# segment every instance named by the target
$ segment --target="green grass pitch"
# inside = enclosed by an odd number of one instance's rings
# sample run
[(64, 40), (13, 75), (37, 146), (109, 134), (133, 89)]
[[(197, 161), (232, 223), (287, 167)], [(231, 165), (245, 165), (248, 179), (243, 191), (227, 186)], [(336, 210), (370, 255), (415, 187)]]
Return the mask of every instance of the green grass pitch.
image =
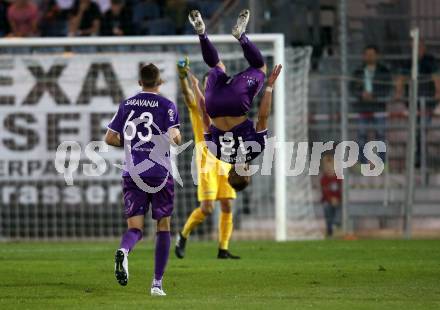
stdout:
[(216, 259), (216, 244), (212, 242), (189, 242), (185, 260), (179, 260), (172, 254), (164, 280), (164, 288), (168, 296), (161, 298), (148, 296), (153, 267), (153, 249), (152, 242), (143, 241), (129, 257), (130, 277), (128, 286), (120, 287), (113, 277), (113, 256), (117, 243), (0, 243), (0, 309), (208, 309), (425, 309), (440, 309), (440, 241), (363, 240), (359, 241), (311, 241), (282, 243), (268, 242), (233, 242), (232, 250), (244, 258), (239, 261), (220, 261)]

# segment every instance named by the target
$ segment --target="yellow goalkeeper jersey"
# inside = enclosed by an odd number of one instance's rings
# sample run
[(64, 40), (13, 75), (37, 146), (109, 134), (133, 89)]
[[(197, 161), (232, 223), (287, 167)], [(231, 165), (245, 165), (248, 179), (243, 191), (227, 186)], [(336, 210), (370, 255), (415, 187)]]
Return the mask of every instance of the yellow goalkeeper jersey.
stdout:
[(198, 200), (200, 201), (226, 199), (236, 199), (236, 192), (230, 185), (228, 181), (228, 175), (231, 165), (217, 159), (214, 155), (209, 152), (204, 140), (204, 135), (203, 120), (197, 104), (195, 100), (187, 105), (190, 115), (194, 136), (195, 143), (197, 148), (196, 156), (198, 175)]

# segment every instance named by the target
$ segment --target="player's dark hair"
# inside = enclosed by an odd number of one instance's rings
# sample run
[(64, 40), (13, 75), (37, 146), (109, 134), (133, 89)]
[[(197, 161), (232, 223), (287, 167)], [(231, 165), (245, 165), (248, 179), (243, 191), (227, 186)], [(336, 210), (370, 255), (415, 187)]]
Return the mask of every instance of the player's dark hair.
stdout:
[(366, 46), (365, 45), (364, 52), (371, 49), (372, 50), (373, 50), (377, 53), (379, 53), (379, 49), (377, 45), (371, 44), (370, 44)]
[(162, 81), (160, 77), (160, 71), (158, 67), (151, 63), (150, 64), (143, 66), (140, 71), (140, 80), (143, 87), (149, 87), (149, 88), (158, 86), (162, 84)]
[(250, 177), (248, 176), (242, 176), (238, 174), (235, 168), (235, 166), (233, 166), (229, 172), (228, 179), (228, 181), (231, 186), (234, 190), (238, 192), (244, 190), (250, 183)]

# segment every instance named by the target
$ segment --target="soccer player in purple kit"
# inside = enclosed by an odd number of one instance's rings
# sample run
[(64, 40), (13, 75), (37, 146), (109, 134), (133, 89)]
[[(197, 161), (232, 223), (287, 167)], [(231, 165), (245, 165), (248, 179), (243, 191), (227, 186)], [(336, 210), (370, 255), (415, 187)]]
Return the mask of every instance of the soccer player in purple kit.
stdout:
[(258, 49), (248, 38), (245, 33), (250, 13), (248, 9), (240, 12), (236, 25), (232, 28), (232, 34), (239, 42), (243, 50), (244, 56), (251, 67), (231, 77), (227, 75), (225, 66), (220, 60), (216, 49), (209, 39), (205, 30), (205, 25), (199, 11), (194, 10), (189, 13), (189, 20), (199, 37), (202, 54), (205, 63), (211, 68), (209, 72), (204, 95), (201, 108), (204, 115), (205, 129), (205, 140), (210, 151), (220, 160), (234, 164), (234, 168), (230, 170), (229, 181), (236, 190), (243, 189), (249, 182), (249, 177), (241, 176), (237, 168), (242, 165), (244, 170), (248, 169), (246, 164), (263, 152), (267, 133), (267, 125), (271, 107), (273, 86), (282, 68), (281, 64), (275, 67), (268, 81), (260, 106), (256, 125), (248, 118), (247, 114), (252, 106), (252, 102), (263, 86), (266, 71), (266, 67), (262, 54)]
[(139, 85), (143, 88), (141, 92), (121, 103), (117, 112), (109, 125), (105, 138), (107, 144), (118, 147), (124, 146), (125, 160), (122, 183), (125, 208), (124, 209), (127, 220), (128, 230), (123, 234), (120, 246), (115, 255), (115, 276), (121, 286), (127, 285), (129, 276), (128, 267), (128, 256), (138, 241), (142, 240), (145, 215), (151, 203), (152, 218), (157, 221), (155, 255), (155, 269), (151, 289), (151, 296), (166, 296), (162, 288), (162, 279), (169, 256), (170, 240), (170, 217), (173, 210), (174, 188), (173, 180), (171, 176), (170, 144), (181, 144), (181, 137), (179, 129), (179, 118), (175, 104), (159, 94), (159, 88), (162, 83), (159, 69), (152, 63), (141, 68)]

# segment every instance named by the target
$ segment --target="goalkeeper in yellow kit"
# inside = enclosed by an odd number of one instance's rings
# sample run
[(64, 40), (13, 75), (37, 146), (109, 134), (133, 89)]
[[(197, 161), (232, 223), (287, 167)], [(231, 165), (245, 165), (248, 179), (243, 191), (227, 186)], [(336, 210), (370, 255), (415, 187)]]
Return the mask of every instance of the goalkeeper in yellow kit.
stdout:
[[(196, 155), (198, 174), (198, 199), (201, 205), (193, 211), (187, 220), (183, 228), (178, 235), (175, 249), (175, 253), (178, 258), (183, 258), (185, 255), (185, 250), (186, 242), (192, 230), (197, 226), (204, 221), (205, 217), (211, 214), (214, 208), (216, 200), (220, 202), (221, 210), (218, 232), (219, 238), (219, 242), (218, 259), (239, 259), (240, 257), (230, 253), (228, 249), (233, 227), (232, 205), (231, 201), (236, 198), (236, 192), (230, 185), (228, 181), (228, 175), (231, 165), (219, 160), (208, 151), (207, 147), (199, 147), (204, 144), (204, 131), (202, 115), (199, 110), (199, 106), (194, 91), (199, 91), (198, 80), (189, 71), (189, 62), (187, 57), (185, 60), (179, 61), (177, 66), (178, 70), (180, 83), (184, 100), (190, 114), (190, 118), (194, 134), (195, 144), (199, 146)], [(192, 88), (189, 83), (188, 78), (191, 78)], [(204, 86), (207, 77), (202, 80)]]

